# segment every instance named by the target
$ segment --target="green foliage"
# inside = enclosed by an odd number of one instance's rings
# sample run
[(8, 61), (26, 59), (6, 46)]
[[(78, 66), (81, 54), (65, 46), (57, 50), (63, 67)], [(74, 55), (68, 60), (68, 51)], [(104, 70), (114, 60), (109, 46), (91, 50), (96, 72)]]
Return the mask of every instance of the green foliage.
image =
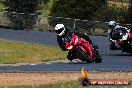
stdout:
[(47, 4), (50, 0), (41, 0), (41, 3)]
[[(49, 18), (49, 24), (53, 26), (54, 26), (58, 23), (63, 23), (66, 27), (71, 28), (73, 28), (73, 26), (75, 22), (74, 17), (76, 19), (81, 19), (81, 20), (83, 19), (92, 20), (95, 13), (101, 6), (102, 8), (102, 5), (106, 5), (106, 0), (57, 0), (59, 1), (54, 1), (53, 5), (51, 9), (51, 13), (49, 15), (53, 16), (53, 17), (53, 18)], [(81, 23), (83, 22), (79, 20), (77, 22), (76, 20), (76, 24), (77, 26), (75, 27), (83, 29), (85, 26), (85, 29), (89, 29), (89, 26), (91, 29), (92, 25), (90, 24), (85, 22)], [(58, 19), (54, 18), (55, 17), (57, 17), (57, 16), (61, 17), (65, 17), (63, 18)], [(71, 18), (73, 19), (68, 19), (67, 22), (64, 18), (67, 17)]]
[(43, 0), (39, 3), (38, 7), (38, 11), (42, 13), (43, 16), (48, 16), (53, 3), (53, 0)]
[(107, 21), (107, 22), (111, 20), (116, 20), (114, 21), (120, 22), (122, 18), (124, 20), (123, 23), (127, 24), (128, 23), (132, 23), (132, 7), (126, 8), (127, 7), (120, 8), (115, 5), (110, 6), (112, 7), (104, 6), (102, 8), (98, 9), (96, 13), (95, 12), (94, 20), (104, 21), (102, 22), (106, 21)]
[(50, 15), (55, 16), (68, 17), (72, 18), (87, 19), (91, 20), (94, 14), (94, 11), (95, 13), (98, 9), (99, 7), (100, 9), (101, 5), (106, 3), (105, 0), (69, 0), (71, 1), (67, 0), (58, 0), (60, 1), (56, 1), (53, 3), (53, 7), (52, 7)]
[(128, 10), (128, 14), (131, 25), (132, 23), (132, 5), (131, 5)]
[(0, 2), (0, 13), (2, 11), (4, 7), (3, 3)]
[[(9, 12), (6, 14), (11, 22), (12, 22), (13, 27), (21, 29), (27, 28), (32, 29), (37, 20), (37, 12), (36, 14), (38, 7), (38, 6), (41, 1), (42, 0), (5, 0), (5, 5), (7, 8), (6, 10)], [(11, 13), (11, 12), (15, 12), (16, 13)]]
[(98, 10), (97, 11), (95, 14), (94, 19), (95, 20), (105, 21), (114, 20), (118, 20), (118, 18), (123, 17), (125, 20), (125, 16), (126, 17), (128, 13), (127, 12), (127, 8), (123, 7), (125, 8), (118, 8), (118, 7), (114, 5), (111, 7), (104, 6)]
[(37, 5), (38, 7), (39, 0), (5, 0), (6, 3), (4, 4), (9, 8), (6, 10), (13, 12), (26, 13), (34, 13), (37, 9)]

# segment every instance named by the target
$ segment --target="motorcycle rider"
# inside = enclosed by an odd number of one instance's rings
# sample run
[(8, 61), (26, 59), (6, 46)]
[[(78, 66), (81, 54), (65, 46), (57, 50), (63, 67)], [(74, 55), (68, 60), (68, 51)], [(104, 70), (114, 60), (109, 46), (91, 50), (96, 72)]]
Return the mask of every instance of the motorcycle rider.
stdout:
[(116, 40), (115, 39), (112, 35), (112, 31), (120, 29), (127, 32), (126, 33), (119, 41), (126, 41), (127, 40), (129, 35), (130, 29), (127, 28), (121, 25), (123, 24), (121, 22), (120, 25), (116, 25), (118, 24), (114, 21), (110, 21), (109, 23), (108, 36), (110, 42), (111, 42), (110, 46), (110, 50), (117, 50), (121, 48), (119, 48), (115, 45), (116, 44), (114, 43), (118, 41)]
[[(57, 34), (57, 41), (60, 47), (63, 51), (64, 51), (68, 50), (65, 48), (65, 41), (68, 41), (68, 39), (66, 39), (67, 35), (71, 35), (73, 33), (69, 30), (71, 29), (66, 28), (63, 24), (57, 24), (55, 27), (55, 31)], [(89, 37), (87, 33), (82, 33), (84, 34), (80, 33), (74, 33), (77, 35), (82, 38), (83, 38), (88, 41), (91, 46), (93, 46), (93, 44)], [(69, 59), (67, 60), (72, 60), (76, 58), (71, 54), (73, 53), (69, 52), (68, 53), (67, 58)]]

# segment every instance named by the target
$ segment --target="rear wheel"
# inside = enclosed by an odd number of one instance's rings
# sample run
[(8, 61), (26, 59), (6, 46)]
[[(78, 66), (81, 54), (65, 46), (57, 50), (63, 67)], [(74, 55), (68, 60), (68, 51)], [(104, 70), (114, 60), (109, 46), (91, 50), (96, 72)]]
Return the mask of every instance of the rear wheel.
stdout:
[(78, 48), (77, 47), (76, 51), (78, 55), (83, 59), (81, 60), (88, 62), (86, 63), (91, 63), (92, 61), (93, 60), (89, 59), (89, 53), (84, 53), (82, 49)]

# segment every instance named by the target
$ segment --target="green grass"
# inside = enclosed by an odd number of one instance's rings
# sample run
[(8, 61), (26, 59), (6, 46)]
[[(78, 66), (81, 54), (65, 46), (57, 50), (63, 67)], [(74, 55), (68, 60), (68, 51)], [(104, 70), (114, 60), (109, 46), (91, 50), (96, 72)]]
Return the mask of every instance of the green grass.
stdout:
[(31, 44), (29, 43), (19, 42), (6, 40), (0, 39), (0, 64), (8, 64), (23, 63), (27, 63), (42, 62), (46, 61), (57, 60), (66, 59), (67, 52), (66, 52), (60, 51), (62, 50), (58, 47), (56, 47), (45, 45)]
[(38, 86), (19, 86), (5, 87), (2, 88), (132, 88), (132, 85), (125, 85), (118, 86), (116, 85), (117, 86), (112, 85), (114, 86), (106, 85), (108, 86), (104, 85), (101, 85), (103, 86), (99, 85), (94, 86), (96, 85), (92, 85), (84, 87), (80, 85), (79, 81), (70, 81), (68, 82), (63, 82), (55, 84), (42, 85)]

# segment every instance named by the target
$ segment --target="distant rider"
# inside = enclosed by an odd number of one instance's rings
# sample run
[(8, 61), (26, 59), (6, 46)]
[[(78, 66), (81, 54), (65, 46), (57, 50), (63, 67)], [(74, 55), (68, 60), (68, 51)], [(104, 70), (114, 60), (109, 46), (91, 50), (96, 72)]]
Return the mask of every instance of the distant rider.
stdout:
[[(66, 37), (67, 35), (71, 35), (73, 32), (70, 31), (70, 29), (66, 28), (65, 27), (63, 24), (58, 24), (55, 26), (55, 30), (57, 34), (57, 41), (60, 47), (63, 51), (66, 51), (65, 44), (66, 40), (67, 41)], [(88, 41), (91, 46), (93, 45), (93, 44), (89, 37), (87, 33), (75, 33), (77, 35), (82, 38), (83, 38)], [(71, 52), (68, 52), (68, 57), (67, 55), (68, 60), (73, 60), (74, 58)]]
[(112, 35), (112, 31), (114, 31), (120, 29), (127, 32), (126, 33), (119, 41), (124, 41), (128, 39), (128, 36), (131, 36), (129, 35), (130, 29), (127, 28), (121, 25), (116, 25), (118, 24), (114, 21), (110, 21), (109, 23), (108, 36), (110, 43), (111, 41), (110, 48), (111, 50), (115, 50), (119, 49), (115, 44), (115, 42), (117, 42), (117, 40), (115, 40), (113, 36)]

